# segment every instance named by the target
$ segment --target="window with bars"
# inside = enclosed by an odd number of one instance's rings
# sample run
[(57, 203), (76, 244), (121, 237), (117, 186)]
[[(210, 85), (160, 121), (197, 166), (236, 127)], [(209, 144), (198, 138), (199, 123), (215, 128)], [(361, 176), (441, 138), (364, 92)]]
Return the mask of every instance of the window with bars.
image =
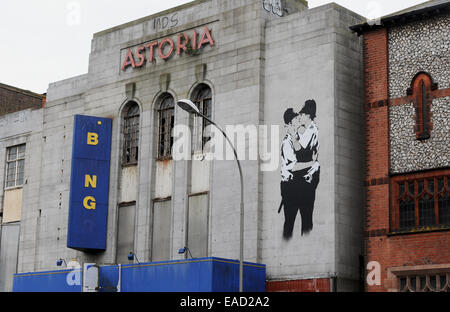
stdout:
[(432, 172), (424, 174), (415, 174), (406, 176), (396, 177), (392, 178), (392, 184), (393, 194), (392, 199), (391, 228), (394, 230), (409, 230), (417, 228), (432, 228), (438, 226), (450, 226), (450, 187), (449, 183), (450, 177), (450, 169), (438, 172)]
[(174, 99), (169, 93), (161, 95), (158, 108), (159, 121), (159, 125), (158, 154), (158, 159), (166, 159), (171, 157), (172, 153), (173, 139), (172, 135), (172, 131), (174, 127)]
[(403, 276), (398, 278), (399, 291), (402, 292), (450, 292), (450, 273), (429, 273), (427, 274), (419, 274), (407, 276)]
[(123, 146), (122, 161), (122, 165), (133, 165), (138, 163), (139, 147), (139, 136), (140, 116), (140, 112), (139, 105), (134, 102), (129, 102), (125, 108), (123, 114)]
[(26, 144), (15, 146), (7, 148), (6, 163), (6, 180), (5, 187), (8, 188), (21, 187), (24, 183), (25, 156), (25, 150)]
[[(193, 152), (203, 152), (204, 149), (207, 142), (211, 140), (211, 137), (209, 133), (206, 133), (207, 127), (211, 124), (203, 118), (199, 116), (194, 116), (193, 132), (192, 149)], [(200, 84), (193, 92), (192, 100), (197, 106), (202, 114), (209, 118), (213, 117), (212, 116), (212, 92), (210, 87), (205, 84)]]

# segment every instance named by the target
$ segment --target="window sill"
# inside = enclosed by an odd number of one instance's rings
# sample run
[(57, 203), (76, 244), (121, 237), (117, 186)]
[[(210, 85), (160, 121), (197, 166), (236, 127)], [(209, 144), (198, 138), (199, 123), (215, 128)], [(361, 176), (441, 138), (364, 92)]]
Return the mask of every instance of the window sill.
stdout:
[(405, 229), (401, 230), (401, 229), (397, 230), (393, 230), (386, 236), (390, 236), (409, 235), (414, 234), (429, 233), (433, 232), (450, 231), (450, 225), (439, 225), (437, 226), (429, 226), (417, 227), (409, 229)]
[(172, 197), (170, 196), (162, 198), (155, 198), (154, 197), (153, 202), (163, 202), (167, 201), (172, 200)]
[(139, 166), (138, 165), (137, 161), (136, 163), (134, 163), (122, 164), (122, 168), (133, 167)]
[(160, 157), (156, 158), (156, 161), (168, 161), (173, 160), (172, 156), (166, 156), (164, 157)]
[(23, 189), (24, 185), (19, 185), (21, 186), (7, 187), (3, 190), (5, 191), (10, 191), (19, 189)]

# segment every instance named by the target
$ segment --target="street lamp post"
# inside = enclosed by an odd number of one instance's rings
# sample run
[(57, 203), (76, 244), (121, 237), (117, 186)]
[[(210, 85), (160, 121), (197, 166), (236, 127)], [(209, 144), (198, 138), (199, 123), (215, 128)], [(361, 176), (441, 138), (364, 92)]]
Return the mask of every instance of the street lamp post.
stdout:
[(233, 150), (235, 158), (237, 162), (238, 167), (240, 176), (241, 190), (240, 215), (240, 255), (239, 278), (239, 292), (243, 292), (243, 269), (244, 247), (244, 188), (242, 168), (239, 160), (237, 152), (231, 141), (226, 134), (223, 129), (214, 122), (207, 117), (202, 114), (197, 107), (193, 102), (189, 100), (184, 99), (178, 101), (177, 105), (185, 111), (191, 114), (197, 115), (201, 117), (209, 122), (217, 128), (222, 133)]

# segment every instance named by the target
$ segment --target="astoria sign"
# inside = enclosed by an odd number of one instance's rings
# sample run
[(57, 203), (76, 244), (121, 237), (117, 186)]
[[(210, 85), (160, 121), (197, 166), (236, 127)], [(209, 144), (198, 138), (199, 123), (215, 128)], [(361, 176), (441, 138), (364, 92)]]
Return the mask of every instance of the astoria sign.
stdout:
[(199, 33), (195, 30), (190, 34), (180, 33), (175, 39), (171, 37), (166, 38), (149, 42), (141, 45), (136, 48), (129, 48), (122, 64), (121, 70), (124, 71), (129, 67), (135, 68), (139, 68), (143, 66), (147, 63), (154, 63), (158, 57), (163, 60), (167, 60), (176, 53), (176, 55), (180, 55), (184, 52), (188, 54), (194, 54), (205, 46), (210, 45), (211, 47), (215, 44), (209, 28), (205, 25), (203, 32)]

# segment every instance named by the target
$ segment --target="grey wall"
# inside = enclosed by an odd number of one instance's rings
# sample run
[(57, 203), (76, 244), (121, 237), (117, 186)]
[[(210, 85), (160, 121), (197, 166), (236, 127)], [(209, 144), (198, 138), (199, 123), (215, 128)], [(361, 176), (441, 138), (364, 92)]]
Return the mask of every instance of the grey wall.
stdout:
[[(358, 38), (349, 31), (347, 27), (362, 21), (360, 17), (337, 5), (331, 4), (270, 22), (267, 26), (266, 45), (265, 97), (264, 123), (283, 125), (283, 114), (286, 109), (292, 107), (299, 110), (306, 100), (315, 99), (318, 105), (317, 122), (319, 129), (321, 176), (316, 195), (313, 232), (307, 237), (300, 237), (300, 215), (297, 218), (292, 241), (285, 243), (281, 238), (284, 216), (276, 214), (280, 203), (280, 172), (264, 172), (263, 191), (262, 259), (268, 266), (268, 279), (281, 279), (331, 277), (336, 276), (353, 282), (338, 283), (338, 290), (354, 290), (359, 278), (359, 256), (362, 252), (362, 214), (363, 204), (362, 173), (363, 159), (362, 80), (361, 46)], [(285, 136), (281, 127), (280, 140)]]
[[(282, 240), (284, 214), (276, 214), (281, 201), (280, 190), (280, 170), (264, 173), (262, 198), (263, 202), (262, 243), (262, 259), (267, 266), (268, 279), (283, 279), (327, 277), (329, 272), (335, 272), (335, 238), (336, 228), (334, 212), (335, 194), (335, 148), (334, 139), (335, 135), (334, 112), (335, 99), (334, 80), (334, 61), (333, 6), (327, 6), (306, 11), (270, 22), (266, 28), (266, 56), (265, 89), (264, 124), (273, 125), (283, 125), (283, 114), (289, 108), (295, 108), (298, 112), (306, 100), (314, 98), (317, 103), (317, 123), (319, 130), (321, 178), (316, 194), (313, 232), (307, 237), (300, 237), (300, 215), (297, 216), (293, 239), (287, 243)], [(280, 130), (280, 142), (285, 137), (284, 126)]]
[[(155, 103), (162, 92), (170, 92), (176, 100), (189, 97), (195, 86), (202, 82), (209, 84), (213, 92), (213, 119), (222, 125), (283, 125), (283, 113), (287, 107), (296, 107), (311, 97), (317, 101), (320, 142), (321, 181), (317, 193), (314, 231), (307, 237), (300, 237), (298, 228), (292, 241), (286, 244), (282, 239), (283, 216), (276, 214), (280, 203), (280, 171), (262, 173), (260, 160), (243, 160), (245, 191), (245, 259), (267, 264), (268, 279), (291, 279), (338, 276), (351, 280), (355, 278), (360, 247), (361, 196), (352, 194), (352, 189), (357, 188), (362, 157), (359, 153), (361, 124), (355, 120), (360, 114), (360, 73), (360, 54), (358, 38), (350, 33), (348, 26), (359, 23), (357, 16), (334, 4), (299, 12), (301, 5), (281, 19), (264, 11), (260, 0), (219, 1), (209, 0), (187, 5), (176, 11), (169, 11), (96, 34), (93, 40), (88, 74), (49, 85), (47, 107), (40, 112), (43, 120), (30, 135), (31, 150), (28, 188), (25, 192), (18, 265), (19, 273), (53, 269), (58, 258), (103, 264), (116, 263), (118, 203), (120, 195), (121, 155), (120, 110), (129, 99), (141, 104), (140, 150), (134, 238), (134, 250), (140, 261), (183, 259), (177, 251), (189, 241), (188, 235), (207, 236), (206, 246), (195, 247), (210, 256), (238, 259), (239, 252), (239, 175), (234, 161), (212, 161), (210, 166), (208, 207), (197, 205), (198, 211), (188, 211), (190, 184), (193, 178), (187, 161), (170, 162), (172, 179), (171, 200), (165, 203), (164, 213), (157, 213), (162, 204), (154, 205), (157, 168), (155, 160), (157, 131)], [(74, 114), (94, 115), (113, 119), (107, 250), (97, 256), (66, 248), (73, 123)], [(184, 55), (138, 69), (120, 73), (121, 49), (195, 28), (202, 29), (204, 23), (210, 27), (216, 44), (193, 56)], [(176, 14), (179, 21), (175, 27), (162, 30), (153, 29), (155, 18)], [(201, 220), (207, 219), (207, 228), (188, 229), (189, 218), (198, 215)], [(175, 115), (176, 123), (188, 125), (188, 115), (176, 108)], [(131, 95), (125, 87), (130, 83), (135, 83), (135, 92)], [(199, 75), (198, 68), (206, 68)], [(280, 139), (284, 136), (281, 126)]]
[(336, 184), (335, 191), (335, 204), (336, 240), (335, 251), (336, 257), (337, 291), (352, 291), (359, 290), (360, 269), (359, 257), (363, 255), (363, 240), (364, 232), (363, 228), (364, 202), (364, 149), (363, 84), (362, 39), (358, 39), (355, 35), (347, 30), (349, 25), (355, 25), (361, 22), (362, 18), (342, 8), (335, 8), (334, 35), (336, 39), (335, 50), (335, 111), (334, 115), (336, 128), (335, 137)]

